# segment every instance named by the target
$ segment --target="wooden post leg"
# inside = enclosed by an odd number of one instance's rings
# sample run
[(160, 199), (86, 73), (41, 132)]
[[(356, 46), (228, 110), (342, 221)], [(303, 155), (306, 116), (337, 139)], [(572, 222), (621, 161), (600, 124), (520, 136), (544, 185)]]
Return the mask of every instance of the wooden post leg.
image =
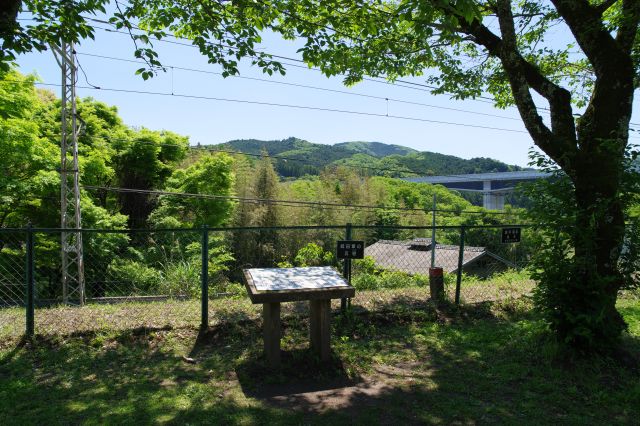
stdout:
[(329, 361), (331, 353), (330, 350), (330, 299), (326, 299), (322, 300), (310, 300), (310, 339), (311, 349), (317, 353), (322, 361)]
[(280, 365), (280, 344), (281, 332), (280, 309), (280, 303), (263, 303), (264, 337), (264, 351), (268, 366), (277, 367)]
[(318, 301), (314, 300), (309, 300), (310, 318), (310, 348), (316, 353), (319, 347), (320, 337), (320, 333), (318, 317), (319, 317), (318, 312), (319, 312)]

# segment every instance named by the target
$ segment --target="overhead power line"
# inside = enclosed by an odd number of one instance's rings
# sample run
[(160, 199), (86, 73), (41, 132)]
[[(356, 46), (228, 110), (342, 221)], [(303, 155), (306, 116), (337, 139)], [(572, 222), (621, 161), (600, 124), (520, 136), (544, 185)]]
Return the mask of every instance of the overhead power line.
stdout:
[[(495, 128), (493, 127), (426, 119), (415, 117), (409, 117), (345, 110), (298, 105), (270, 103), (255, 101), (234, 99), (220, 98), (190, 95), (122, 89), (79, 86), (81, 88), (92, 90), (101, 90), (130, 93), (180, 97), (185, 98), (202, 99), (218, 101), (234, 102), (254, 104), (269, 106), (283, 107), (333, 112), (378, 117), (383, 117), (426, 122), (441, 124), (454, 125), (492, 130), (497, 130), (522, 133), (528, 133), (525, 131), (520, 131), (512, 129)], [(347, 164), (343, 164), (342, 166), (354, 168), (386, 172), (413, 173), (419, 175), (424, 175), (424, 171), (418, 171), (407, 169), (385, 168), (366, 166), (356, 166)], [(282, 157), (270, 155), (270, 157), (287, 161), (293, 161), (304, 162), (307, 160), (291, 157)], [(463, 175), (453, 174), (441, 175), (443, 176), (460, 178), (471, 181), (475, 180)], [(262, 155), (246, 153), (235, 151), (228, 151), (228, 153), (253, 156), (258, 157)], [(47, 83), (41, 83), (35, 82), (39, 85), (59, 87), (59, 84)], [(316, 163), (308, 162), (317, 167)], [(216, 150), (222, 152), (226, 152), (223, 150)]]
[[(90, 191), (104, 191), (122, 193), (130, 193), (147, 195), (168, 196), (196, 198), (229, 201), (252, 204), (272, 204), (286, 207), (303, 208), (310, 208), (326, 210), (341, 210), (345, 209), (366, 210), (387, 210), (408, 212), (406, 214), (419, 214), (430, 213), (434, 211), (438, 213), (449, 213), (457, 215), (471, 215), (475, 214), (486, 215), (517, 215), (519, 212), (481, 211), (472, 211), (443, 209), (413, 208), (373, 205), (358, 205), (315, 201), (272, 199), (266, 199), (254, 197), (225, 196), (212, 194), (190, 193), (170, 191), (136, 189), (130, 188), (99, 186), (100, 185), (80, 185), (82, 189)], [(45, 196), (40, 198), (59, 201), (59, 198)], [(0, 167), (0, 169), (9, 170), (7, 167)]]
[[(377, 83), (417, 90), (424, 91), (431, 93), (438, 87), (401, 79), (397, 79), (392, 82), (379, 78), (363, 77), (363, 80)], [(164, 43), (180, 45), (188, 47), (197, 48), (196, 45), (176, 42), (151, 36), (148, 38)], [(281, 59), (297, 62), (302, 64), (306, 64), (304, 61), (299, 59), (263, 52), (271, 57)], [(308, 70), (322, 71), (319, 68), (306, 65), (301, 65), (282, 62), (286, 65)], [(496, 99), (486, 96), (478, 96), (469, 100), (484, 102), (495, 103)], [(113, 29), (94, 26), (94, 28), (109, 32), (131, 36), (130, 33)], [(84, 19), (91, 21), (109, 25), (115, 27), (113, 23), (103, 20), (87, 16), (83, 16)], [(190, 39), (177, 36), (168, 32), (167, 36), (180, 40), (192, 41)], [(550, 109), (539, 105), (538, 109), (546, 113), (550, 113)], [(132, 28), (141, 31), (147, 31), (133, 24)], [(224, 47), (234, 50), (239, 50), (233, 46), (225, 45)], [(33, 20), (33, 18), (19, 18), (19, 20)], [(640, 126), (640, 123), (631, 123), (629, 125)], [(330, 27), (325, 27), (334, 31), (337, 31)], [(572, 114), (577, 117), (581, 114)], [(380, 12), (388, 13), (381, 10)], [(640, 130), (633, 130), (639, 132)], [(445, 93), (451, 95), (451, 93)]]
[[(382, 78), (363, 77), (361, 80), (398, 87), (427, 92), (431, 94), (439, 87), (402, 79), (396, 79), (392, 82), (386, 80)], [(281, 62), (282, 64), (306, 70), (321, 71), (318, 67), (310, 67), (302, 60), (295, 58), (274, 54), (267, 52), (262, 52), (273, 58), (296, 62), (294, 63)], [(197, 48), (197, 45), (162, 39), (151, 36), (148, 38), (164, 43), (178, 45), (186, 47)], [(469, 99), (477, 102), (490, 103), (496, 103), (495, 99), (491, 97), (482, 95)], [(107, 28), (94, 26), (96, 28), (108, 32), (132, 36), (128, 32)], [(88, 17), (84, 18), (88, 20), (114, 26), (112, 23), (94, 18)], [(190, 39), (176, 36), (170, 33), (166, 36), (179, 40), (184, 40), (191, 41)], [(550, 109), (539, 105), (538, 109), (546, 114), (550, 114)], [(226, 45), (224, 47), (233, 50), (239, 50), (235, 47)], [(142, 31), (146, 31), (134, 25), (132, 28)], [(640, 123), (630, 123), (631, 125), (640, 126)], [(575, 113), (573, 117), (579, 117), (580, 114)], [(255, 58), (258, 57), (249, 55), (248, 57)], [(451, 93), (445, 92), (445, 94), (454, 95)], [(509, 108), (516, 108), (514, 105)]]
[[(316, 67), (309, 67), (304, 60), (287, 56), (275, 54), (265, 51), (260, 53), (262, 53), (273, 58), (296, 62), (299, 64), (303, 64), (305, 69), (311, 69), (320, 71), (320, 69)], [(434, 90), (438, 87), (421, 83), (413, 82), (406, 80), (397, 79), (396, 81), (401, 83)], [(149, 39), (165, 43), (181, 45), (188, 47), (196, 48), (199, 46), (187, 43), (179, 43), (172, 41), (158, 38), (154, 36), (150, 36)], [(94, 28), (109, 32), (122, 34), (130, 36), (129, 32), (113, 29), (95, 26)], [(84, 16), (84, 19), (95, 22), (108, 25), (115, 27), (113, 23), (95, 18)], [(183, 40), (191, 42), (192, 40), (185, 37), (181, 37), (171, 33), (166, 33), (165, 35), (176, 40)], [(239, 50), (237, 47), (224, 44), (221, 45), (224, 47), (231, 50)], [(146, 32), (146, 30), (135, 25), (130, 26), (135, 30)], [(375, 81), (381, 81), (392, 85), (395, 84), (383, 79), (372, 79)], [(491, 101), (495, 101), (491, 98), (481, 96), (479, 97)], [(209, 42), (205, 44), (213, 45), (214, 43)], [(248, 55), (248, 57), (255, 58), (255, 56)]]
[[(399, 87), (431, 93), (438, 88), (434, 86), (402, 79), (396, 79), (392, 82), (383, 78), (363, 77), (363, 80), (376, 83)], [(286, 56), (270, 53), (265, 51), (264, 54), (276, 59), (295, 62), (295, 63), (280, 62), (285, 65), (306, 70), (311, 70), (321, 72), (321, 68), (308, 66), (303, 60)], [(172, 44), (186, 47), (199, 48), (196, 45), (149, 36), (149, 38), (162, 43)], [(128, 32), (115, 29), (94, 26), (94, 28), (107, 32), (131, 36)], [(486, 96), (478, 96), (469, 100), (486, 103), (494, 103), (496, 99)], [(84, 17), (85, 19), (96, 22), (109, 25), (114, 26), (112, 23), (94, 18), (88, 17)], [(176, 36), (168, 32), (167, 36), (179, 40), (184, 40), (191, 41), (190, 39)], [(233, 46), (223, 45), (223, 47), (233, 50), (240, 50)], [(142, 31), (146, 31), (134, 25), (132, 28)], [(540, 109), (548, 111), (548, 108), (540, 107)], [(247, 57), (254, 58), (258, 58), (255, 56), (247, 55)], [(446, 94), (453, 95), (447, 92)]]
[(513, 215), (513, 212), (466, 211), (439, 209), (428, 209), (401, 207), (354, 204), (346, 204), (327, 202), (310, 201), (275, 199), (269, 199), (253, 197), (228, 196), (222, 195), (191, 193), (168, 191), (135, 189), (133, 188), (111, 187), (90, 185), (83, 185), (82, 188), (88, 190), (99, 190), (122, 193), (131, 193), (151, 195), (196, 198), (259, 204), (283, 204), (293, 206), (300, 206), (317, 208), (330, 207), (352, 209), (386, 210), (429, 213), (433, 212), (442, 213), (465, 214), (490, 214)]
[[(458, 108), (448, 107), (396, 98), (379, 96), (362, 93), (353, 92), (345, 90), (333, 89), (316, 86), (260, 78), (237, 75), (232, 75), (231, 78), (262, 82), (272, 84), (309, 89), (327, 92), (367, 98), (419, 106), (443, 110), (459, 112), (522, 122), (520, 118), (468, 110)], [(145, 64), (141, 61), (88, 53), (78, 52), (78, 55), (128, 63)], [(198, 73), (213, 75), (222, 75), (222, 72), (217, 72), (183, 67), (167, 64), (165, 66), (170, 69)]]
[[(454, 122), (390, 114), (375, 113), (362, 111), (320, 107), (304, 105), (279, 103), (229, 98), (224, 98), (199, 95), (193, 95), (130, 89), (110, 88), (95, 86), (76, 86), (82, 89), (107, 91), (134, 94), (175, 97), (202, 100), (206, 100), (222, 102), (249, 104), (274, 107), (331, 112), (354, 115), (384, 118), (389, 118), (410, 121), (457, 126), (514, 133), (529, 134), (526, 130), (521, 130)], [(59, 84), (51, 83), (36, 82), (37, 85), (59, 87)]]
[[(83, 86), (77, 86), (77, 88), (134, 94), (174, 97), (192, 99), (234, 103), (249, 104), (274, 107), (329, 112), (383, 118), (388, 118), (412, 121), (465, 127), (489, 130), (528, 134), (528, 132), (521, 130), (471, 124), (428, 119), (424, 118), (389, 114), (375, 113), (362, 111), (320, 107), (305, 105), (277, 103), (242, 99), (214, 97), (210, 96), (181, 94), (140, 90), (114, 88)], [(36, 85), (59, 87), (60, 84), (35, 82)]]

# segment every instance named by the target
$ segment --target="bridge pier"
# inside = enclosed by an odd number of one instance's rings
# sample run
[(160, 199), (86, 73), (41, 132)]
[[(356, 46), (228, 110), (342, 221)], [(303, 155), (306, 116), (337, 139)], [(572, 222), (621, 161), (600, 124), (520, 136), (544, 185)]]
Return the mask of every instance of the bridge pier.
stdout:
[[(429, 176), (409, 178), (403, 178), (407, 181), (421, 183), (438, 184), (454, 190), (479, 193), (480, 191), (483, 195), (483, 207), (492, 210), (503, 210), (505, 203), (505, 195), (513, 191), (514, 187), (520, 182), (532, 181), (538, 179), (551, 177), (549, 173), (543, 172), (536, 170), (520, 170), (522, 171), (504, 172), (491, 172), (461, 175)], [(495, 190), (493, 186), (499, 187)]]
[(490, 210), (504, 210), (504, 204), (505, 196), (504, 192), (492, 192), (492, 180), (483, 180), (483, 208)]

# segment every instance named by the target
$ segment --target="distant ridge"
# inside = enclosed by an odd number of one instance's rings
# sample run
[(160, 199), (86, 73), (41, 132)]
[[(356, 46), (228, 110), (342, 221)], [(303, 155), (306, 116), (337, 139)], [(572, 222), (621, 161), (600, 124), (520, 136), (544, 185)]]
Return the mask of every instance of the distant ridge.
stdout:
[(384, 157), (392, 155), (405, 155), (419, 152), (419, 151), (406, 147), (378, 142), (352, 141), (354, 142), (343, 142), (332, 145), (335, 147), (345, 148), (352, 151), (377, 157)]
[(293, 137), (281, 140), (259, 140), (253, 139), (229, 141), (225, 143), (211, 146), (254, 154), (265, 152), (270, 155), (286, 157), (290, 160), (276, 160), (274, 164), (278, 173), (283, 177), (294, 178), (309, 175), (318, 175), (325, 167), (343, 165), (357, 167), (365, 166), (368, 174), (402, 177), (431, 175), (500, 172), (524, 170), (521, 167), (507, 164), (490, 158), (473, 158), (468, 160), (453, 156), (430, 152), (422, 152), (406, 147), (378, 142), (355, 141), (338, 143), (334, 145), (317, 144)]

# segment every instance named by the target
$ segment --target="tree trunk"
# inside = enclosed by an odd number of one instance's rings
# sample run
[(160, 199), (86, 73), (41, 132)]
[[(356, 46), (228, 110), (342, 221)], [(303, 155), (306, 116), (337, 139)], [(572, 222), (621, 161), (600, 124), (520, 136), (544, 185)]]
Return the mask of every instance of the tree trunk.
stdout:
[(559, 339), (580, 350), (588, 351), (609, 348), (619, 337), (621, 332), (627, 326), (615, 306), (618, 292), (622, 286), (623, 280), (618, 268), (618, 264), (625, 228), (623, 207), (619, 196), (622, 174), (623, 159), (619, 149), (614, 148), (617, 144), (594, 143), (597, 149), (581, 151), (574, 165), (573, 179), (576, 199), (576, 220), (574, 232), (572, 237), (575, 250), (572, 273), (569, 279), (571, 290), (567, 293), (569, 300), (565, 300), (567, 313), (561, 316), (561, 321), (558, 325)]

